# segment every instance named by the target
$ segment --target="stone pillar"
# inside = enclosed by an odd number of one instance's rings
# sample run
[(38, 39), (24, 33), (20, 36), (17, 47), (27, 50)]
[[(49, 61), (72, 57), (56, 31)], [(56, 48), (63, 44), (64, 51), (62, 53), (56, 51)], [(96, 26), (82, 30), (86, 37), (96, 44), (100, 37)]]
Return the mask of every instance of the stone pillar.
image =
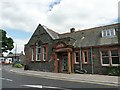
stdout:
[(73, 69), (71, 69), (73, 74), (74, 72), (74, 61), (75, 63), (74, 58), (74, 52), (72, 52), (72, 60), (71, 64), (72, 62), (71, 66), (72, 64), (71, 68)]
[(57, 54), (55, 52), (55, 56), (54, 59), (55, 57), (54, 64), (54, 72), (57, 73), (58, 73), (58, 63), (57, 58)]
[(68, 73), (71, 73), (71, 55), (69, 54), (71, 54), (69, 50), (68, 53)]

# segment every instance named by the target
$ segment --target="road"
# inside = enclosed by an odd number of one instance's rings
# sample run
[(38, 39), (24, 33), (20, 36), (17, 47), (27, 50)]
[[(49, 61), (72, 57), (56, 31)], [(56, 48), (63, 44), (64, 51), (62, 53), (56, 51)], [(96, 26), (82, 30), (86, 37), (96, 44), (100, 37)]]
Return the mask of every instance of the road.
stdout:
[(23, 75), (18, 74), (10, 72), (11, 71), (6, 71), (3, 67), (2, 72), (2, 77), (0, 78), (2, 81), (2, 88), (42, 88), (57, 89), (68, 89), (72, 90), (74, 88), (118, 88), (114, 86), (103, 85), (97, 84), (88, 83), (80, 82), (78, 82), (67, 81), (61, 80), (49, 79), (38, 77)]

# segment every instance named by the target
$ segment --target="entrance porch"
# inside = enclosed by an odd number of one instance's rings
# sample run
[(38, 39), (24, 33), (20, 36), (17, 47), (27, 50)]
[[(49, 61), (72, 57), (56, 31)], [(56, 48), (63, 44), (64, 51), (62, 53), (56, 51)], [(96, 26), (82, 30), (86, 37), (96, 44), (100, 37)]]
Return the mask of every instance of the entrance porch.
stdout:
[(72, 58), (73, 54), (72, 56), (72, 48), (62, 48), (60, 49), (56, 49), (54, 50), (55, 56), (54, 68), (54, 72), (59, 73), (70, 73), (74, 72), (73, 66), (74, 68), (73, 64), (74, 65)]

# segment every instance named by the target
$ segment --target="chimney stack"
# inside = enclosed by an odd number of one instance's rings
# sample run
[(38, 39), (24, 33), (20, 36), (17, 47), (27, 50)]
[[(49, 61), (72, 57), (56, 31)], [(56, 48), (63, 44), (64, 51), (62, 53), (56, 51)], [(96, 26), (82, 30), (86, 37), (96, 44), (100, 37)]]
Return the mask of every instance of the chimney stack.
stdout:
[(75, 32), (75, 28), (71, 28), (70, 31), (71, 33)]

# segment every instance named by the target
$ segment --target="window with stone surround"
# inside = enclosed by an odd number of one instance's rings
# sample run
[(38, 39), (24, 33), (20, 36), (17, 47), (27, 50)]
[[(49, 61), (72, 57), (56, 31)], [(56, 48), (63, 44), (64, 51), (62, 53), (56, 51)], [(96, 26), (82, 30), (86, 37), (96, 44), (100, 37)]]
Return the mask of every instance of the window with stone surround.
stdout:
[(104, 49), (106, 50), (102, 50), (100, 51), (100, 55), (101, 59), (100, 57), (101, 61), (102, 66), (119, 66), (120, 65), (119, 54), (119, 53), (118, 49)]
[(34, 52), (34, 48), (31, 48), (32, 52), (32, 56), (31, 61), (34, 61), (34, 55), (35, 57), (34, 53), (35, 54)]
[(111, 59), (112, 61), (111, 60), (112, 66), (118, 66), (120, 64), (119, 59), (118, 50), (111, 50), (111, 55), (110, 53), (111, 57)]
[(75, 52), (75, 64), (79, 64), (79, 53), (77, 52)]
[(41, 61), (41, 45), (39, 41), (37, 44), (36, 42), (36, 61)]
[(109, 64), (109, 57), (108, 50), (103, 50), (102, 52), (101, 50), (102, 58), (102, 66), (109, 66), (110, 62)]
[(43, 48), (43, 61), (46, 61), (47, 54), (46, 50), (47, 52), (45, 45)]
[(84, 64), (87, 64), (88, 62), (88, 50), (83, 50), (82, 53), (82, 59)]

